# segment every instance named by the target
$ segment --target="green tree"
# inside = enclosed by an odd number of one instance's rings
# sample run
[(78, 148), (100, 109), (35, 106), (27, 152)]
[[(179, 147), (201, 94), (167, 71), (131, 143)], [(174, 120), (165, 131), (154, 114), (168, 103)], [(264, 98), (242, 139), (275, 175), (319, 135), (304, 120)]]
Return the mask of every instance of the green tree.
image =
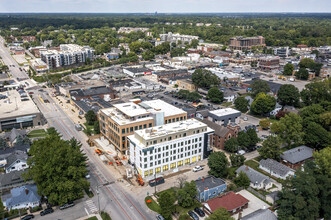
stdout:
[(154, 55), (155, 56), (153, 52), (148, 50), (142, 53), (142, 58), (147, 61), (147, 60), (151, 60), (154, 59)]
[(194, 204), (197, 193), (196, 183), (193, 181), (189, 182), (185, 182), (185, 184), (183, 188), (178, 190), (177, 194), (178, 204), (183, 207), (185, 208), (190, 207)]
[(169, 220), (172, 219), (171, 216), (174, 211), (175, 211), (175, 207), (174, 202), (175, 204), (176, 199), (175, 195), (171, 192), (167, 191), (164, 192), (163, 191), (158, 199), (159, 205), (160, 205), (161, 213), (160, 213), (164, 218)]
[(284, 72), (283, 70), (284, 75), (292, 75), (295, 68), (293, 64), (289, 63), (287, 63), (284, 67)]
[(277, 161), (281, 160), (280, 159), (281, 150), (280, 145), (281, 147), (281, 141), (279, 137), (277, 136), (270, 135), (262, 144), (262, 147), (258, 149), (258, 151), (261, 157), (265, 159), (269, 159), (267, 158), (273, 159)]
[(228, 173), (228, 168), (229, 162), (226, 156), (223, 152), (212, 152), (208, 158), (208, 165), (210, 169), (208, 173), (216, 177), (222, 178), (226, 178), (226, 177)]
[(330, 79), (326, 79), (328, 80), (312, 82), (308, 84), (306, 84), (304, 89), (301, 92), (301, 97), (304, 104), (308, 106), (308, 105), (315, 104), (325, 101), (330, 101), (331, 99), (331, 81)]
[(259, 121), (259, 124), (262, 128), (263, 129), (265, 130), (269, 128), (270, 126), (270, 120), (268, 119), (263, 119)]
[(309, 68), (315, 63), (314, 60), (313, 60), (309, 58), (303, 58), (299, 63), (299, 67), (302, 68)]
[(194, 38), (191, 42), (191, 44), (190, 44), (192, 48), (197, 48), (197, 47), (199, 44), (199, 40), (195, 39)]
[(224, 143), (224, 149), (229, 152), (233, 153), (238, 151), (240, 149), (239, 146), (237, 138), (233, 137), (231, 138)]
[(219, 104), (220, 103), (223, 101), (224, 95), (222, 91), (220, 91), (217, 87), (213, 87), (208, 90), (208, 94), (207, 97), (209, 98), (211, 102)]
[(234, 218), (230, 216), (229, 212), (226, 209), (222, 207), (216, 210), (210, 215), (205, 219), (207, 220), (234, 220)]
[(99, 121), (95, 121), (94, 124), (94, 130), (95, 134), (100, 134), (100, 128)]
[(300, 94), (298, 88), (293, 85), (287, 84), (283, 84), (279, 89), (277, 95), (277, 101), (283, 106), (287, 105), (292, 106), (298, 106), (299, 104), (300, 98)]
[(264, 93), (259, 93), (254, 100), (251, 105), (251, 109), (252, 113), (259, 115), (264, 115), (270, 112), (275, 108), (276, 104), (276, 100), (274, 97), (267, 95)]
[(230, 156), (231, 166), (234, 167), (239, 167), (243, 165), (245, 160), (247, 159), (242, 155), (231, 154)]
[(22, 135), (19, 135), (16, 139), (15, 145), (18, 145), (19, 146), (24, 144), (24, 137), (23, 139)]
[(0, 138), (0, 149), (4, 149), (8, 147), (8, 145), (6, 141), (4, 141), (6, 140), (1, 137)]
[(278, 214), (278, 218), (281, 220), (294, 219), (317, 219), (319, 216), (319, 212), (321, 204), (319, 197), (320, 190), (318, 184), (314, 175), (314, 171), (307, 165), (304, 166), (304, 172), (300, 168), (296, 173), (296, 178), (287, 179), (283, 185), (282, 189), (278, 195), (280, 199), (276, 202), (279, 204)]
[(139, 53), (141, 50), (141, 46), (142, 46), (140, 42), (138, 41), (134, 41), (136, 42), (132, 42), (129, 46), (130, 50), (131, 51), (135, 53)]
[(246, 174), (242, 171), (240, 171), (238, 175), (234, 180), (234, 182), (237, 186), (246, 188), (249, 187), (250, 183), (250, 180)]
[(85, 118), (88, 125), (94, 125), (94, 122), (97, 120), (96, 115), (94, 112), (95, 111), (90, 110), (85, 114)]
[[(303, 133), (302, 118), (298, 115), (294, 113), (289, 113), (284, 116), (286, 117), (282, 117), (279, 122), (279, 129), (278, 133), (281, 138), (288, 146), (292, 144), (302, 144)], [(273, 129), (273, 125), (271, 129), (274, 133)]]
[(255, 146), (259, 141), (258, 134), (257, 136), (256, 129), (252, 128), (249, 128), (246, 133), (248, 134), (250, 140), (249, 145), (250, 146)]
[(247, 132), (241, 131), (238, 133), (238, 137), (237, 138), (239, 146), (243, 147), (247, 147), (250, 146), (251, 141), (250, 138), (250, 137)]
[(321, 149), (328, 146), (331, 146), (331, 133), (324, 129), (321, 125), (314, 122), (310, 122), (304, 132), (305, 133), (303, 138), (304, 142), (306, 145), (314, 148)]
[(300, 68), (299, 71), (296, 72), (295, 75), (297, 79), (306, 80), (309, 78), (309, 73), (307, 69), (305, 68)]
[(32, 178), (37, 185), (39, 195), (46, 196), (51, 204), (60, 205), (79, 198), (83, 197), (83, 191), (89, 188), (89, 183), (85, 177), (88, 172), (86, 168), (86, 156), (80, 151), (81, 144), (74, 139), (68, 141), (62, 140), (59, 134), (53, 129), (49, 129), (48, 135), (43, 139), (35, 140), (31, 146), (29, 153), (31, 156), (28, 160), (29, 169), (25, 177), (27, 179)]
[(327, 176), (331, 177), (331, 147), (327, 147), (319, 151), (315, 151), (313, 154), (313, 156), (315, 160), (316, 165), (320, 168), (320, 172), (323, 174), (327, 175)]
[(234, 100), (235, 108), (243, 113), (246, 113), (248, 111), (249, 101), (242, 96), (239, 97)]
[(269, 84), (266, 81), (258, 79), (256, 81), (255, 79), (251, 86), (253, 96), (255, 97), (256, 96), (260, 93), (266, 93), (270, 92), (270, 88)]
[(213, 86), (218, 86), (220, 79), (214, 74), (208, 70), (206, 69), (197, 69), (193, 72), (192, 76), (192, 80), (195, 85), (201, 88), (207, 88), (207, 89)]
[(189, 94), (187, 98), (188, 101), (196, 102), (200, 100), (202, 97), (198, 92), (194, 91), (190, 93)]

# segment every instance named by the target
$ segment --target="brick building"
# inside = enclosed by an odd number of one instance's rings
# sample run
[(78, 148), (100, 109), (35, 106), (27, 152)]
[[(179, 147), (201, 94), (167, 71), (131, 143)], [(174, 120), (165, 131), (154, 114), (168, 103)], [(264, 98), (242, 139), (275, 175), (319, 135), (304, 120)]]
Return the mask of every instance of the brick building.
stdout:
[(238, 36), (240, 37), (236, 37), (230, 38), (229, 48), (233, 50), (249, 50), (253, 47), (251, 46), (259, 46), (263, 47), (266, 46), (264, 37), (260, 36), (252, 37), (246, 37)]

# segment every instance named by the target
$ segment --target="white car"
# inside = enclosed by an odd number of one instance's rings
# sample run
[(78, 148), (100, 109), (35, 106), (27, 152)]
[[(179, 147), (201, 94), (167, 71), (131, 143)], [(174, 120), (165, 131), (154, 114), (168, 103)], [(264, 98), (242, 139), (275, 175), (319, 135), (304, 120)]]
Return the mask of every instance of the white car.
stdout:
[(246, 152), (243, 150), (239, 150), (237, 154), (240, 155), (244, 155)]
[(202, 166), (197, 166), (193, 168), (193, 172), (197, 172), (204, 169), (203, 168)]
[(248, 119), (246, 115), (243, 119), (245, 121), (249, 120)]

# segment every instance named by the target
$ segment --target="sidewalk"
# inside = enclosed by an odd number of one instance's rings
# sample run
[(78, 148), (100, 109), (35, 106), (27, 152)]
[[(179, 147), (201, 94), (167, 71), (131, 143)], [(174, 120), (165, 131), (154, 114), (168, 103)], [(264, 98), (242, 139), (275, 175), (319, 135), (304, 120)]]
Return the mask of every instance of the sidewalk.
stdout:
[(77, 220), (86, 220), (90, 218), (95, 216), (95, 218), (96, 216), (98, 220), (102, 220), (101, 216), (98, 214), (91, 214), (91, 215), (76, 219)]

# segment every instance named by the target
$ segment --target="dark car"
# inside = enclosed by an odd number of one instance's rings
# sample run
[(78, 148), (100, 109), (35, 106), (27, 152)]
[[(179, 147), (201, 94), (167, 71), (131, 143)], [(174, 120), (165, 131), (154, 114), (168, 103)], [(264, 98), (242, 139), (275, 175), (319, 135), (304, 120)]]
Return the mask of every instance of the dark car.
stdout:
[(200, 208), (196, 207), (195, 209), (194, 207), (194, 211), (201, 217), (204, 217), (205, 215), (205, 214)]
[(199, 218), (193, 211), (189, 211), (188, 214), (189, 216), (195, 220), (199, 220)]
[(54, 212), (52, 208), (47, 208), (39, 213), (41, 214), (39, 215), (43, 216)]
[(30, 215), (27, 215), (20, 219), (23, 220), (29, 220), (34, 218), (34, 215), (32, 214), (28, 214)]
[(75, 205), (73, 202), (69, 202), (59, 207), (60, 211), (61, 210), (72, 207)]

